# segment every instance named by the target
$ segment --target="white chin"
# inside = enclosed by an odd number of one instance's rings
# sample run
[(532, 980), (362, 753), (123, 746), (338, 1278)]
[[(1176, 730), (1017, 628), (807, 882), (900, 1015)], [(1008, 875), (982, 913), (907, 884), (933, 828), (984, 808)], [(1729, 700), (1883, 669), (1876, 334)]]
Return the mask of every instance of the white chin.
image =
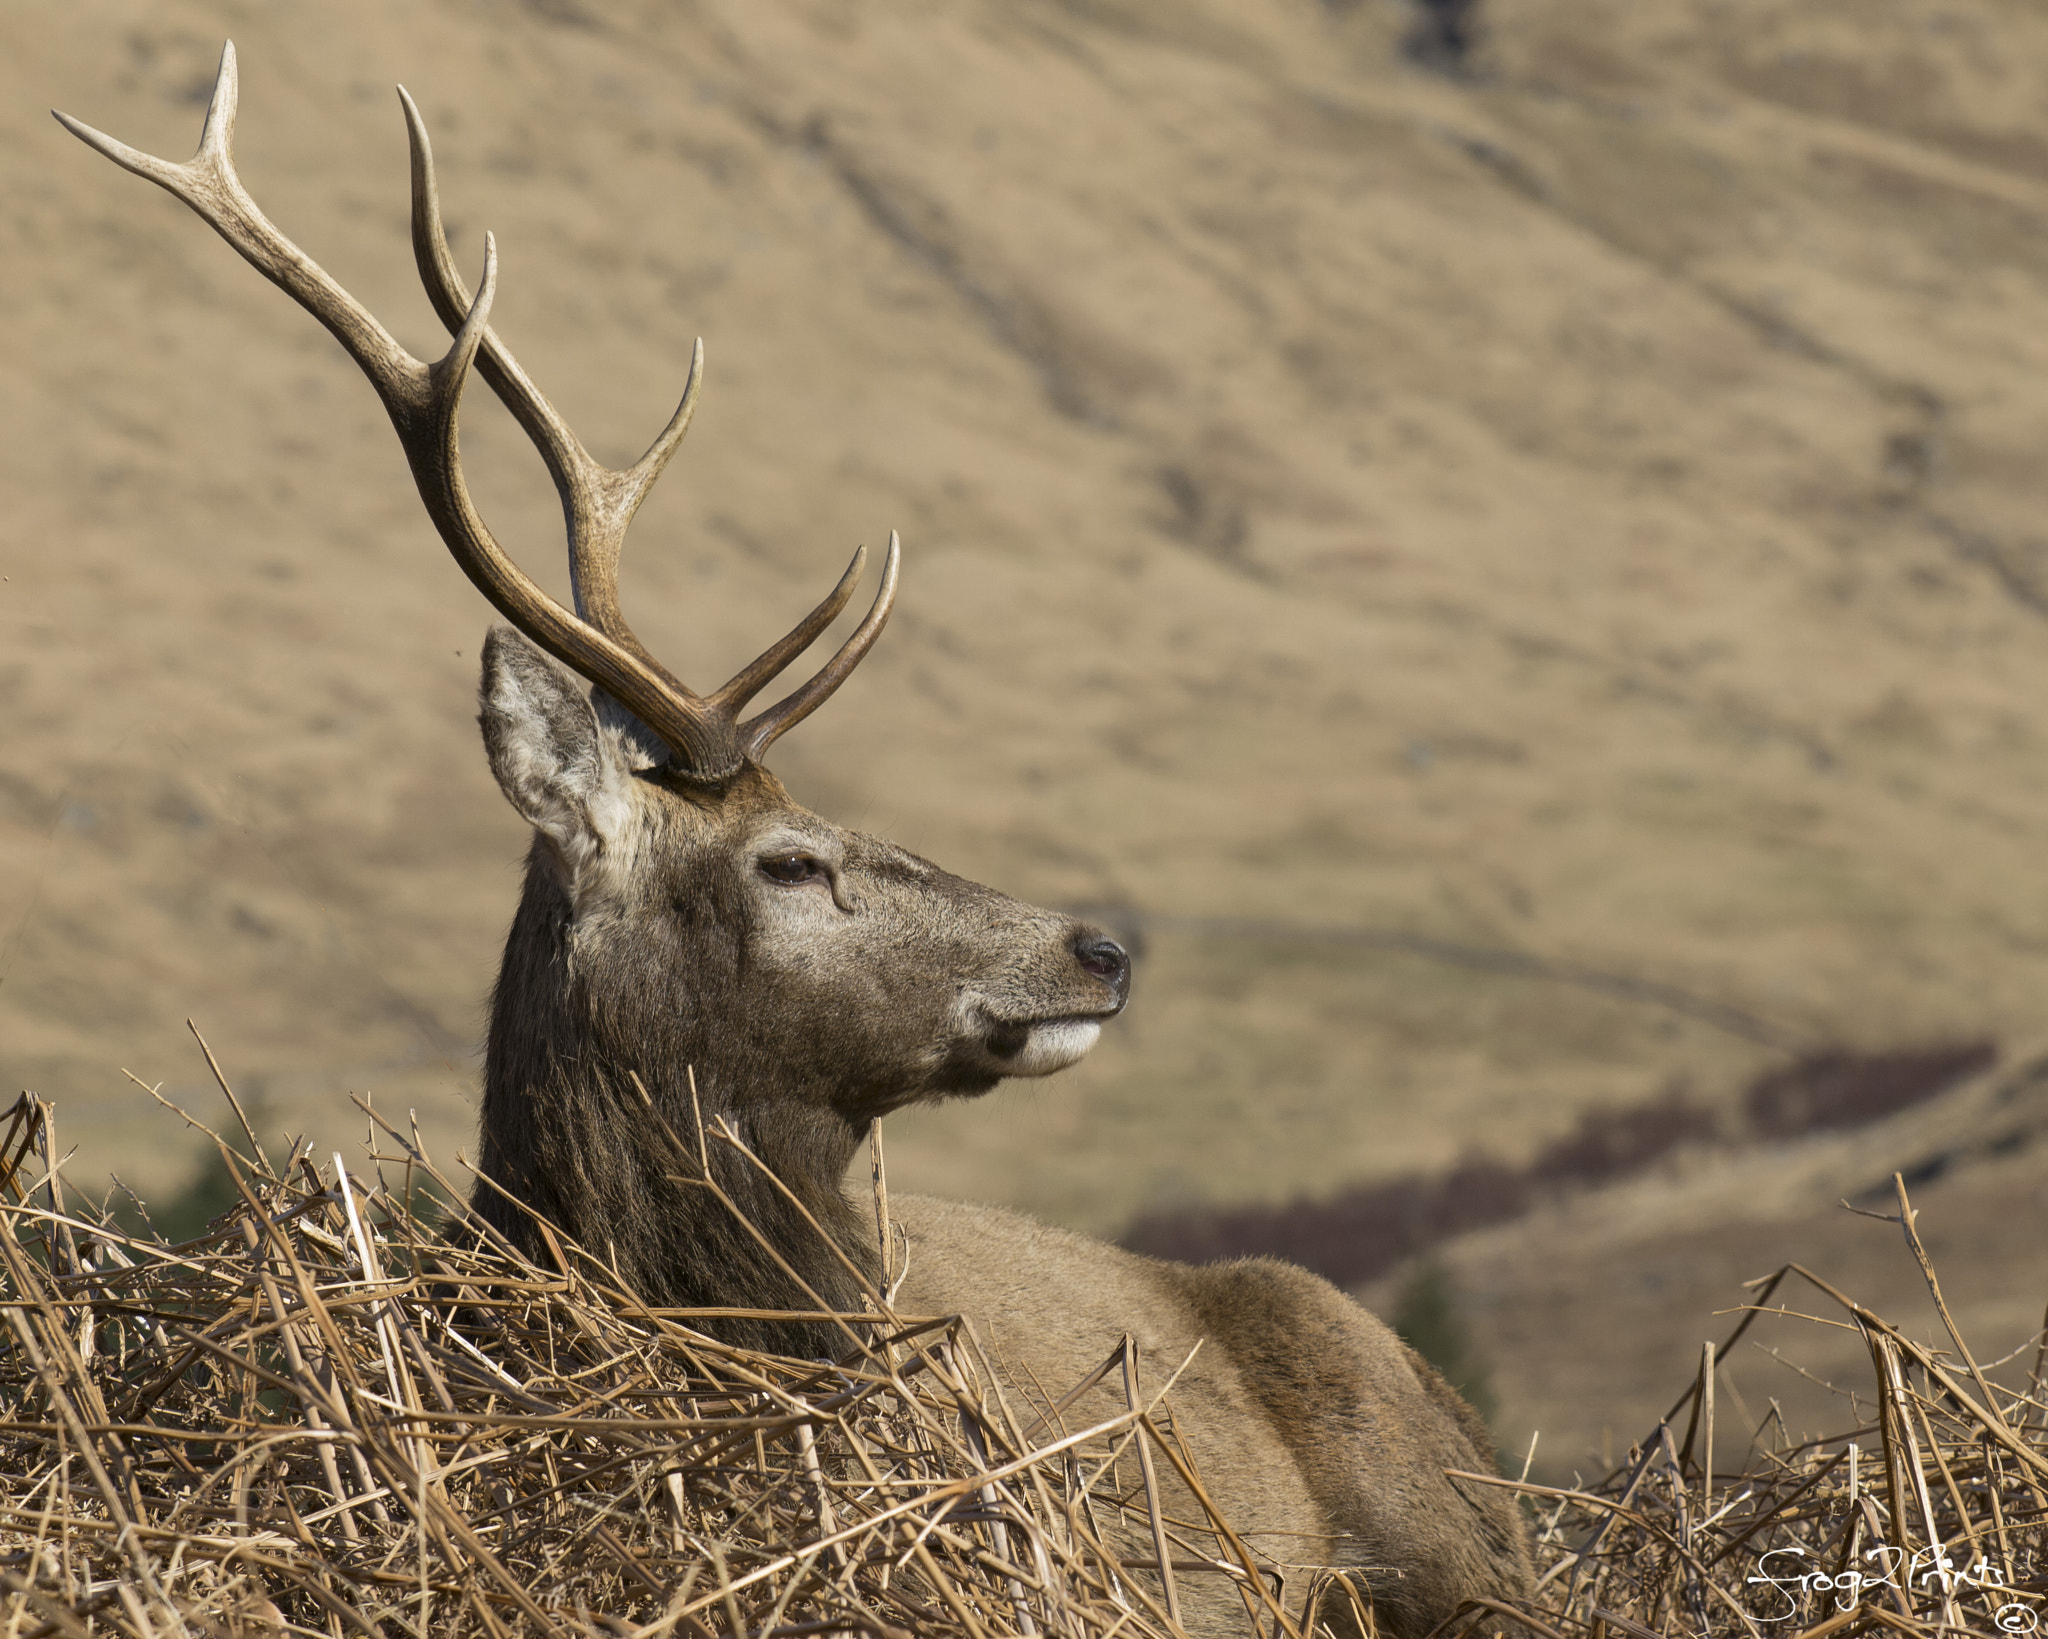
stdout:
[(1053, 1074), (1079, 1061), (1093, 1046), (1101, 1034), (1101, 1023), (1096, 1020), (1064, 1019), (1034, 1026), (1023, 1048), (1005, 1064), (1005, 1074), (1015, 1077), (1038, 1077)]

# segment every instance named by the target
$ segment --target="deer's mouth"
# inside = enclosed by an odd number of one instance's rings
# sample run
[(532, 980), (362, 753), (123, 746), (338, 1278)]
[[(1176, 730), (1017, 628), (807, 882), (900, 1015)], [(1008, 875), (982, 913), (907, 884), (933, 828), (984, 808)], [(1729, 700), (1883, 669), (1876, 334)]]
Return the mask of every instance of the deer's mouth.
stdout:
[(1038, 1077), (1053, 1074), (1079, 1061), (1095, 1044), (1101, 1033), (1103, 1015), (1074, 1014), (1042, 1019), (1009, 1021), (990, 1019), (985, 1022), (981, 1045), (993, 1062), (991, 1066), (1001, 1077)]
[(1016, 1051), (1008, 1056), (1008, 1075), (1034, 1077), (1052, 1074), (1077, 1062), (1093, 1047), (1101, 1034), (1102, 1022), (1100, 1017), (1072, 1016), (1037, 1022), (1029, 1026)]
[(1000, 1016), (983, 1001), (962, 998), (955, 1016), (955, 1033), (944, 1063), (934, 1076), (929, 1091), (939, 1096), (978, 1096), (1006, 1078), (1050, 1076), (1075, 1064), (1093, 1048), (1107, 1019), (1113, 1017), (1118, 1008), (1018, 1018)]

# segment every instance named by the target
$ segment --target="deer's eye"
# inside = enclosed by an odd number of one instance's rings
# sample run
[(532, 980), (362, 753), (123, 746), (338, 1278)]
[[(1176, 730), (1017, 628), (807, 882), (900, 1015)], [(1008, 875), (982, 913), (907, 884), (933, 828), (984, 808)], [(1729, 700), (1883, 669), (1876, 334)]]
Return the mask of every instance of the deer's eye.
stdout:
[(794, 853), (763, 858), (757, 868), (771, 880), (785, 884), (795, 884), (823, 876), (824, 872), (816, 859), (805, 854)]

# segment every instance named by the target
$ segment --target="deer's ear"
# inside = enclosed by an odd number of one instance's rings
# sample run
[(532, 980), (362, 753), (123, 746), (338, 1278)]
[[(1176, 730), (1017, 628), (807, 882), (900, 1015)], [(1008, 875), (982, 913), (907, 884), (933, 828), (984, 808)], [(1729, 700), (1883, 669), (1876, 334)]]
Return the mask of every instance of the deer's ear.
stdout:
[(565, 885), (577, 898), (608, 855), (615, 861), (623, 851), (633, 811), (631, 776), (617, 736), (602, 729), (584, 688), (559, 670), (527, 639), (504, 625), (490, 630), (483, 647), (479, 721), (492, 770), (509, 803), (550, 843), (562, 866)]

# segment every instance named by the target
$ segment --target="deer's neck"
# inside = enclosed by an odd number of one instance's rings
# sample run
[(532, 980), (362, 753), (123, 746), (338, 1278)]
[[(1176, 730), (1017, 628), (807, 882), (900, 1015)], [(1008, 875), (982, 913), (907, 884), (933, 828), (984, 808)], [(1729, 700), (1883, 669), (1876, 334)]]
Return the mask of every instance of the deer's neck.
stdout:
[[(528, 885), (495, 993), (485, 1071), (480, 1172), (473, 1204), (483, 1218), (539, 1262), (551, 1256), (524, 1203), (616, 1271), (641, 1298), (656, 1307), (856, 1310), (868, 1307), (856, 1269), (871, 1283), (879, 1268), (873, 1225), (846, 1200), (843, 1180), (861, 1137), (833, 1111), (791, 1099), (727, 1073), (686, 997), (662, 1021), (619, 1019), (593, 1007), (566, 959), (566, 912)], [(732, 1343), (812, 1358), (843, 1355), (852, 1344), (843, 1328), (826, 1320), (702, 1322)]]

